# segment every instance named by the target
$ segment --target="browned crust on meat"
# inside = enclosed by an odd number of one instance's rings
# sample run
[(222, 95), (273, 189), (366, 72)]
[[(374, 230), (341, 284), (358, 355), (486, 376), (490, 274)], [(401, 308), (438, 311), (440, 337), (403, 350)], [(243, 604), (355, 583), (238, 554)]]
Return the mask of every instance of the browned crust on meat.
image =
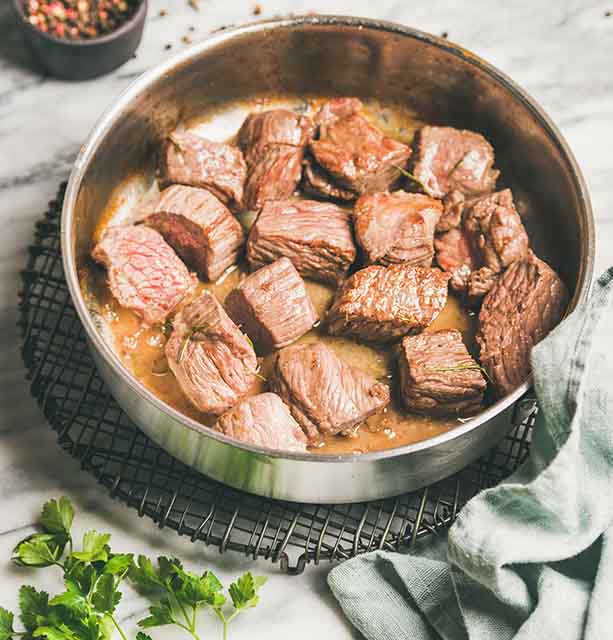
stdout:
[(400, 392), (405, 407), (410, 411), (434, 416), (461, 415), (470, 415), (476, 413), (481, 407), (487, 383), (478, 365), (470, 355), (462, 339), (461, 333), (456, 330), (443, 330), (431, 333), (424, 333), (414, 336), (407, 336), (402, 340), (399, 361)]
[(479, 328), (476, 339), (480, 349), (480, 361), (493, 382), (499, 396), (504, 396), (526, 381), (530, 373), (530, 355), (532, 347), (542, 340), (561, 319), (568, 303), (568, 292), (560, 277), (544, 262), (531, 253), (526, 259), (513, 263), (500, 278), (484, 299), (479, 316)]

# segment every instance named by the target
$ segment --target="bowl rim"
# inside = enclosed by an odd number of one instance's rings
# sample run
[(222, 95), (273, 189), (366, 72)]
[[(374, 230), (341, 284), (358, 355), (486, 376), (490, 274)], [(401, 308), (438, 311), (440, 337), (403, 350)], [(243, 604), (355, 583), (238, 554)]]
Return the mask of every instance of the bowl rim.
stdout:
[(89, 39), (79, 39), (75, 40), (65, 39), (42, 31), (34, 26), (26, 19), (24, 11), (24, 4), (28, 0), (12, 0), (12, 5), (16, 13), (21, 26), (45, 40), (68, 47), (79, 48), (84, 48), (111, 43), (133, 29), (140, 23), (144, 21), (148, 8), (148, 0), (140, 0), (137, 9), (131, 17), (118, 28), (106, 34)]
[(90, 161), (126, 106), (158, 79), (192, 58), (215, 48), (230, 40), (261, 31), (306, 26), (337, 26), (360, 30), (367, 29), (392, 33), (415, 39), (443, 50), (479, 68), (504, 87), (531, 112), (568, 163), (575, 182), (583, 211), (580, 265), (575, 292), (567, 310), (567, 314), (587, 298), (594, 267), (595, 239), (593, 213), (585, 179), (568, 144), (552, 120), (529, 94), (500, 70), (471, 52), (447, 40), (410, 27), (387, 21), (340, 15), (307, 15), (252, 22), (213, 33), (199, 43), (171, 56), (142, 74), (108, 107), (98, 119), (76, 159), (68, 181), (61, 217), (61, 247), (64, 271), (73, 303), (90, 342), (98, 353), (132, 390), (167, 416), (203, 436), (251, 453), (275, 458), (312, 463), (366, 463), (383, 459), (400, 457), (454, 440), (479, 427), (514, 405), (531, 388), (531, 377), (511, 393), (502, 398), (476, 416), (441, 434), (418, 442), (389, 449), (357, 454), (321, 454), (285, 452), (242, 443), (213, 430), (190, 418), (161, 400), (134, 377), (107, 342), (101, 337), (86, 306), (79, 283), (71, 235), (75, 205), (83, 177)]

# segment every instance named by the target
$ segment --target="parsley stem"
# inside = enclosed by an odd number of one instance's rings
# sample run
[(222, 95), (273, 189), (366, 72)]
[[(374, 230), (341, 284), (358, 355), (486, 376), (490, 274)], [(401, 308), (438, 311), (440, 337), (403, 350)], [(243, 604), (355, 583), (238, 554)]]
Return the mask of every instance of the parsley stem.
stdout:
[(127, 640), (127, 638), (125, 634), (122, 630), (114, 616), (110, 615), (110, 618), (120, 635), (122, 639), (123, 640)]
[(188, 633), (195, 639), (193, 640), (200, 640), (199, 636), (195, 630), (175, 619), (174, 620), (174, 624), (181, 628)]

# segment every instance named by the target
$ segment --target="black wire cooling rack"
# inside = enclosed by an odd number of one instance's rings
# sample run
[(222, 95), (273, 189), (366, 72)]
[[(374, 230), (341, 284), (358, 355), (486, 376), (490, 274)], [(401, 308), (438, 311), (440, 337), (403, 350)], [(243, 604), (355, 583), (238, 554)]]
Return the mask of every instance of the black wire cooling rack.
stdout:
[(290, 573), (300, 573), (310, 561), (341, 560), (375, 549), (396, 550), (410, 547), (419, 539), (451, 525), (462, 505), (482, 488), (494, 485), (509, 474), (526, 458), (534, 416), (533, 410), (497, 448), (452, 478), (396, 498), (367, 503), (326, 506), (280, 502), (237, 491), (209, 479), (173, 458), (145, 436), (123, 413), (100, 378), (89, 353), (82, 328), (71, 301), (62, 270), (59, 235), (59, 217), (65, 184), (43, 218), (37, 224), (26, 268), (22, 273), (19, 321), (23, 338), (23, 356), (32, 392), (57, 435), (61, 447), (80, 461), (82, 468), (93, 474), (112, 496), (117, 497), (158, 524), (223, 551), (231, 549), (253, 557), (269, 558)]

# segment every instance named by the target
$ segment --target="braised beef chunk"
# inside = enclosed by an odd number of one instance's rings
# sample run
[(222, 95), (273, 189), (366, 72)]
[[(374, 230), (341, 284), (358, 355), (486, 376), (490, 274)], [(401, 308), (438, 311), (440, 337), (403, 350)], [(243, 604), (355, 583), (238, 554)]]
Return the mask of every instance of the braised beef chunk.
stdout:
[(288, 257), (302, 276), (327, 283), (335, 284), (344, 279), (356, 256), (356, 249), (354, 244), (350, 221), (350, 213), (330, 203), (305, 200), (287, 200), (283, 201), (269, 201), (264, 206), (250, 232), (247, 243), (247, 258), (251, 268), (255, 269), (272, 262), (283, 256)]
[(449, 127), (424, 126), (417, 132), (414, 145), (415, 151), (413, 158), (412, 173), (423, 186), (427, 194), (436, 198), (442, 198), (454, 190), (469, 196), (485, 194), (494, 190), (499, 171), (493, 169), (494, 151), (488, 141), (481, 135), (472, 131), (460, 130)]
[[(362, 105), (358, 99), (344, 99), (331, 101), (323, 105), (315, 121), (319, 123), (319, 137), (310, 142), (309, 148), (321, 180), (337, 185), (340, 189), (354, 192), (356, 197), (361, 194), (386, 190), (400, 178), (398, 167), (404, 167), (411, 153), (411, 148), (385, 135), (360, 113)], [(309, 188), (316, 189), (318, 185), (307, 177)], [(326, 195), (331, 187), (324, 187), (321, 194)]]
[(482, 267), (471, 273), (466, 284), (465, 296), (465, 300), (468, 306), (477, 306), (485, 296), (493, 287), (501, 275), (486, 267)]
[(304, 282), (290, 260), (284, 257), (268, 265), (264, 266), (247, 277), (226, 297), (225, 308), (230, 316), (242, 329), (259, 349), (264, 352), (284, 347), (292, 343), (312, 328), (317, 321), (318, 317), (307, 293)]
[(530, 372), (530, 353), (533, 346), (542, 340), (561, 319), (568, 302), (568, 296), (566, 288), (556, 273), (545, 263), (532, 254), (526, 258), (516, 262), (507, 269), (484, 299), (479, 316), (479, 327), (476, 340), (480, 348), (480, 361), (501, 396), (509, 393), (526, 380)]
[(288, 408), (278, 395), (271, 393), (262, 393), (243, 400), (221, 416), (213, 428), (230, 437), (245, 443), (280, 451), (301, 452), (306, 452), (307, 439), (300, 426), (292, 416)]
[(245, 208), (249, 210), (260, 210), (266, 201), (284, 199), (292, 196), (302, 175), (303, 149), (286, 145), (269, 146), (262, 154), (257, 162), (250, 167), (245, 187)]
[(514, 262), (526, 257), (529, 249), (529, 242), (527, 234), (520, 217), (514, 205), (512, 194), (508, 188), (502, 191), (477, 199), (467, 210), (464, 217), (464, 226), (471, 242), (480, 255), (481, 264), (496, 272), (500, 272)]
[(443, 212), (437, 223), (436, 232), (441, 233), (459, 227), (462, 221), (463, 213), (465, 208), (472, 200), (467, 198), (459, 191), (452, 191), (443, 198)]
[(360, 112), (363, 108), (363, 104), (358, 98), (352, 97), (343, 97), (329, 100), (322, 105), (315, 117), (315, 125), (329, 124), (343, 118), (348, 117)]
[(434, 255), (433, 240), (435, 226), (443, 209), (440, 202), (424, 195), (407, 193), (402, 190), (391, 193), (383, 192), (361, 196), (356, 203), (354, 211), (354, 228), (357, 243), (361, 246), (368, 264), (378, 262), (382, 264), (403, 263), (418, 266), (430, 266)]
[(453, 228), (448, 231), (437, 236), (434, 241), (434, 245), (436, 252), (436, 262), (441, 269), (450, 274), (450, 284), (453, 290), (460, 294), (465, 294), (469, 279), (473, 271), (479, 268), (479, 257), (470, 242), (467, 234), (463, 228)]
[(331, 335), (350, 335), (369, 341), (387, 341), (427, 327), (437, 316), (446, 304), (449, 274), (434, 268), (414, 267), (403, 263), (386, 267), (375, 265), (361, 270), (349, 277), (337, 292), (326, 319), (328, 331)]
[(353, 191), (344, 188), (334, 183), (334, 181), (309, 155), (304, 160), (303, 177), (301, 186), (304, 193), (317, 197), (321, 197), (343, 202), (353, 201), (357, 196)]
[(312, 137), (314, 128), (313, 123), (310, 118), (296, 113), (290, 110), (281, 108), (258, 113), (253, 113), (248, 116), (241, 127), (238, 134), (238, 142), (249, 165), (255, 164), (270, 146), (286, 145), (299, 148), (304, 148), (308, 141)]
[(243, 189), (247, 173), (247, 168), (241, 152), (238, 148), (231, 145), (211, 141), (186, 131), (175, 131), (170, 135), (163, 152), (161, 174), (163, 184), (174, 183), (203, 188), (209, 190), (224, 203), (241, 207), (243, 200)]
[(384, 409), (390, 401), (389, 388), (358, 369), (347, 364), (330, 349), (321, 343), (289, 346), (277, 354), (274, 361), (271, 387), (289, 405), (291, 413), (303, 429), (309, 441), (314, 442), (321, 436), (339, 434), (347, 435), (368, 417)]
[(153, 214), (147, 217), (145, 223), (158, 231), (188, 265), (196, 269), (203, 278), (213, 281), (219, 278), (226, 269), (237, 262), (245, 240), (244, 233), (240, 224), (223, 203), (207, 190), (180, 185), (173, 185), (163, 191)]
[(176, 254), (157, 231), (144, 226), (118, 226), (109, 228), (92, 252), (93, 259), (106, 267), (110, 291), (122, 307), (128, 308), (142, 318), (145, 325), (150, 325), (164, 321), (186, 297), (192, 294), (196, 285), (196, 278), (192, 276)]
[(409, 411), (431, 415), (469, 415), (478, 411), (481, 406), (487, 384), (479, 366), (470, 355), (462, 339), (462, 334), (456, 330), (442, 330), (436, 332), (404, 337), (402, 341), (399, 359), (400, 391), (403, 403)]
[(238, 133), (239, 145), (243, 151), (249, 169), (245, 191), (245, 204), (247, 209), (259, 209), (267, 200), (284, 199), (290, 197), (296, 188), (301, 176), (305, 147), (308, 141), (313, 136), (314, 127), (310, 118), (295, 113), (286, 109), (277, 109), (264, 112), (249, 114)]
[(219, 415), (233, 406), (254, 384), (258, 367), (258, 362), (252, 345), (228, 316), (213, 294), (205, 290), (194, 301), (182, 308), (173, 321), (173, 331), (165, 347), (165, 352), (169, 365), (183, 392), (196, 408), (205, 413)]
[(512, 263), (525, 257), (529, 249), (529, 240), (521, 219), (514, 205), (511, 191), (507, 189), (502, 191), (474, 199), (464, 209), (462, 225), (439, 235), (435, 241), (436, 259), (439, 266), (451, 274), (451, 285), (454, 290), (465, 297), (470, 304), (475, 304), (486, 294), (496, 280), (496, 276)]

